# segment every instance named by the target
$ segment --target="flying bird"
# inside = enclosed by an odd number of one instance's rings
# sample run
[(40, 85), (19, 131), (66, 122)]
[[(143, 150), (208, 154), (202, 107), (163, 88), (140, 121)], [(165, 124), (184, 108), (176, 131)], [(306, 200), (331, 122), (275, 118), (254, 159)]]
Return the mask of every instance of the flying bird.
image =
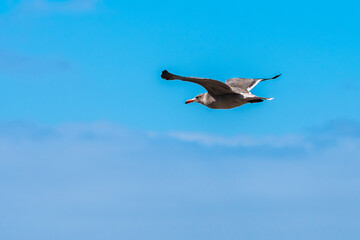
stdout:
[(256, 86), (259, 82), (278, 78), (281, 74), (275, 76), (271, 78), (230, 78), (224, 83), (220, 81), (211, 79), (194, 77), (184, 77), (176, 75), (169, 73), (166, 69), (162, 73), (161, 78), (168, 80), (179, 80), (196, 83), (200, 85), (206, 89), (207, 93), (200, 94), (193, 98), (186, 101), (185, 104), (196, 102), (206, 106), (213, 109), (230, 109), (241, 106), (247, 103), (255, 103), (262, 102), (265, 100), (271, 100), (274, 98), (269, 98), (259, 97), (251, 94), (250, 90)]

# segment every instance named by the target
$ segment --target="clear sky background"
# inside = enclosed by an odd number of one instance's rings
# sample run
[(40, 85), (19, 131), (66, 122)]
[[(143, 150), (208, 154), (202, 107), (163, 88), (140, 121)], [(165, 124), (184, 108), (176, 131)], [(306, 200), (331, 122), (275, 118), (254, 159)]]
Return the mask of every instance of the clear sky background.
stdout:
[[(2, 0), (0, 4), (0, 161), (0, 239), (269, 239), (357, 239), (360, 234), (360, 110), (359, 92), (360, 88), (360, 18), (358, 1), (224, 1), (218, 2), (200, 1), (30, 0)], [(232, 77), (271, 77), (282, 72), (281, 78), (259, 84), (252, 92), (262, 97), (274, 97), (273, 101), (247, 105), (231, 110), (212, 110), (198, 104), (184, 105), (185, 100), (205, 91), (198, 85), (177, 81), (168, 82), (159, 77), (164, 68), (178, 75), (206, 77), (224, 81)]]

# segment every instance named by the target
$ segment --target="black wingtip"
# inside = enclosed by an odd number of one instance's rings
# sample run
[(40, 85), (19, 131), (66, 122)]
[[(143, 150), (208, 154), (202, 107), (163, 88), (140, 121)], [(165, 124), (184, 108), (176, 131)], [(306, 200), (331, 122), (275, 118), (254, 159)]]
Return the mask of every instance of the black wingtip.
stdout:
[(279, 74), (277, 75), (272, 78), (273, 79), (275, 79), (281, 76), (283, 74)]
[(169, 73), (167, 70), (163, 70), (161, 76), (161, 78), (168, 80), (167, 77)]
[(161, 75), (161, 79), (162, 78), (166, 80), (172, 80), (175, 78), (173, 77), (174, 75), (170, 73), (166, 70), (163, 70)]

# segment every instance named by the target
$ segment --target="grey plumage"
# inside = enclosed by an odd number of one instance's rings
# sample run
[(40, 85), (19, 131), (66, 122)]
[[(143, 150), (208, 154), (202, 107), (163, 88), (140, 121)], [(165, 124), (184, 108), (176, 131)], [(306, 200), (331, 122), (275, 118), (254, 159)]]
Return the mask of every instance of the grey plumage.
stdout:
[(192, 99), (186, 101), (186, 103), (197, 102), (206, 106), (210, 108), (219, 109), (228, 109), (240, 106), (250, 102), (250, 103), (261, 102), (264, 100), (270, 100), (273, 98), (265, 98), (256, 96), (250, 93), (250, 90), (258, 84), (259, 82), (267, 80), (274, 79), (280, 76), (279, 74), (272, 78), (255, 78), (251, 79), (243, 78), (233, 78), (229, 79), (224, 83), (217, 80), (209, 79), (205, 78), (189, 77), (184, 77), (176, 75), (170, 73), (166, 70), (164, 70), (161, 76), (163, 79), (170, 80), (176, 80), (176, 79), (189, 82), (192, 82), (200, 85), (206, 89), (208, 93), (201, 94)]
[(227, 80), (226, 79), (226, 84), (230, 86), (233, 90), (234, 91), (238, 93), (250, 93), (250, 90), (256, 86), (259, 82), (277, 78), (278, 77), (282, 74), (280, 74), (270, 78), (263, 79), (259, 78), (231, 78)]

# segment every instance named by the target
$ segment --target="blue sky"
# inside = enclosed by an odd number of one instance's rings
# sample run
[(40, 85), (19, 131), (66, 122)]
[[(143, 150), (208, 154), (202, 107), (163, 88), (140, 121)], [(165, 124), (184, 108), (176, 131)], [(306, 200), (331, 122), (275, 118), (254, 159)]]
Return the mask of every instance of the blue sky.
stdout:
[[(359, 35), (356, 29), (359, 18), (353, 6), (356, 2), (345, 2), (341, 4), (307, 1), (295, 5), (280, 1), (270, 2), (225, 2), (221, 4), (193, 1), (174, 2), (170, 5), (162, 2), (104, 1), (60, 1), (28, 0), (3, 3), (0, 32), (2, 81), (1, 106), (3, 118), (14, 120), (23, 119), (47, 124), (104, 120), (114, 122), (137, 129), (164, 131), (176, 130), (209, 132), (219, 134), (234, 135), (238, 133), (261, 134), (296, 132), (337, 119), (350, 119), (359, 120), (357, 94), (359, 87)], [(187, 83), (163, 81), (159, 76), (164, 68), (177, 74), (207, 77), (222, 80), (232, 77), (270, 77), (279, 73), (283, 74), (282, 78), (259, 85), (252, 92), (265, 97), (274, 97), (276, 101), (247, 106), (229, 111), (213, 111), (196, 104), (184, 105), (184, 101), (204, 91), (201, 87)], [(92, 6), (83, 7), (82, 2), (86, 2)], [(239, 124), (222, 124), (231, 121)], [(146, 116), (145, 122), (140, 116)]]
[[(0, 209), (4, 216), (0, 221), (1, 239), (206, 239), (356, 239), (359, 234), (360, 133), (359, 91), (360, 63), (359, 3), (355, 1), (328, 2), (250, 1), (179, 1), (23, 0), (6, 0), (0, 2), (0, 182), (2, 194)], [(184, 105), (185, 100), (205, 91), (201, 87), (190, 83), (163, 80), (159, 76), (164, 69), (179, 75), (205, 77), (223, 80), (233, 77), (271, 77), (282, 72), (281, 78), (259, 84), (252, 92), (257, 95), (276, 99), (231, 110), (212, 110), (198, 104)]]

